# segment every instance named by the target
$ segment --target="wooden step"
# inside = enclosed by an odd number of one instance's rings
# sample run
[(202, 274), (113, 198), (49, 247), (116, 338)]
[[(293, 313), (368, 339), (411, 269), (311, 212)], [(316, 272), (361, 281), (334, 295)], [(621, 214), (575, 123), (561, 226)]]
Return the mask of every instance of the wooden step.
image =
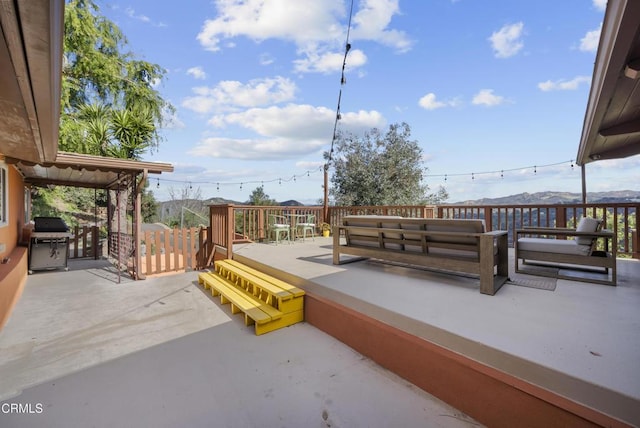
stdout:
[(273, 324), (270, 328), (265, 325), (282, 319), (283, 313), (257, 298), (242, 291), (223, 278), (211, 272), (204, 272), (199, 274), (198, 279), (199, 284), (203, 285), (205, 289), (211, 289), (212, 295), (216, 296), (220, 296), (222, 304), (230, 303), (232, 314), (243, 312), (245, 316), (245, 325), (255, 325), (255, 330), (257, 335), (262, 334), (275, 329)]
[(303, 310), (303, 301), (304, 291), (267, 275), (259, 271), (231, 260), (216, 261), (216, 273), (238, 287), (267, 303), (271, 304), (279, 310), (285, 313)]

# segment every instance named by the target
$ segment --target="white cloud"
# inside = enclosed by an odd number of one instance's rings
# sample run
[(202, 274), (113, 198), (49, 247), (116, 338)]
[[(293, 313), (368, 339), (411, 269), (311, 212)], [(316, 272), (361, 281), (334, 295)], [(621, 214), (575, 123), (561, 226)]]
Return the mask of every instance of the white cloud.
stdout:
[(599, 44), (599, 41), (602, 28), (602, 24), (601, 23), (598, 29), (587, 32), (585, 36), (581, 39), (579, 49), (585, 52), (596, 52)]
[(267, 52), (263, 53), (259, 56), (259, 63), (264, 66), (269, 65), (275, 62), (275, 59)]
[[(344, 58), (344, 53), (337, 52), (320, 54), (319, 52), (306, 52), (306, 58), (302, 59), (294, 60), (294, 68), (296, 72), (310, 72), (329, 73), (342, 70)], [(349, 71), (362, 66), (367, 62), (367, 56), (360, 50), (354, 49), (348, 53), (345, 71)]]
[(192, 76), (196, 79), (202, 80), (206, 79), (206, 74), (204, 70), (201, 66), (196, 66), (198, 67), (193, 67), (189, 68), (186, 72), (187, 74)]
[[(332, 137), (331, 132), (335, 118), (335, 111), (323, 107), (291, 104), (283, 107), (254, 108), (241, 112), (215, 116), (208, 122), (217, 126), (236, 126), (252, 132), (257, 136), (249, 138), (234, 138), (212, 137), (203, 139), (189, 154), (197, 156), (206, 156), (220, 158), (249, 159), (262, 160), (291, 158), (316, 152), (326, 147), (330, 142)], [(380, 113), (376, 111), (343, 112), (339, 126), (341, 130), (356, 133), (360, 133), (373, 127), (382, 127), (386, 123)]]
[(143, 14), (136, 14), (135, 10), (131, 7), (127, 7), (125, 10), (126, 15), (129, 17), (154, 26), (159, 27), (166, 27), (166, 24), (165, 24), (161, 22), (156, 22), (152, 21), (152, 19), (147, 16)]
[(577, 76), (570, 80), (559, 80), (553, 81), (549, 80), (542, 82), (538, 84), (538, 88), (543, 91), (568, 90), (576, 90), (582, 83), (589, 84), (592, 79), (588, 76)]
[(453, 107), (459, 104), (458, 100), (455, 99), (446, 101), (441, 101), (437, 100), (435, 93), (429, 93), (420, 98), (418, 104), (426, 110), (435, 110), (440, 108), (449, 107)]
[(191, 90), (197, 95), (183, 99), (182, 106), (199, 113), (206, 113), (214, 111), (225, 111), (237, 107), (253, 107), (290, 101), (294, 98), (297, 89), (294, 82), (287, 78), (281, 77), (254, 79), (245, 84), (238, 81), (221, 81), (214, 87), (196, 87)]
[(493, 49), (497, 58), (507, 58), (515, 55), (525, 46), (521, 39), (525, 25), (521, 22), (514, 24), (506, 25), (496, 32), (493, 33), (489, 38)]
[(607, 3), (607, 0), (593, 0), (593, 5), (596, 9), (601, 11), (605, 11)]
[[(243, 2), (224, 0), (216, 0), (217, 17), (204, 22), (197, 39), (206, 50), (219, 51), (223, 42), (236, 37), (246, 37), (258, 42), (268, 39), (279, 39), (294, 43), (297, 47), (298, 54), (305, 58), (294, 62), (298, 71), (324, 72), (327, 68), (327, 62), (331, 63), (331, 52), (344, 45), (345, 35), (345, 23), (348, 13), (342, 0), (315, 0), (311, 3), (297, 0), (248, 0)], [(364, 0), (359, 2), (361, 10), (355, 11), (351, 33), (351, 41), (360, 40), (377, 42), (393, 48), (400, 52), (408, 51), (413, 43), (404, 32), (389, 28), (393, 16), (400, 13), (397, 0)], [(366, 62), (366, 58), (361, 51), (356, 57), (352, 52), (349, 59), (353, 68)]]
[(407, 36), (405, 32), (388, 28), (394, 15), (400, 14), (399, 0), (364, 0), (360, 2), (361, 8), (355, 15), (353, 19), (354, 28), (352, 33), (354, 39), (372, 40), (391, 47), (400, 52), (405, 52), (411, 49), (413, 42)]
[(151, 22), (150, 18), (144, 15), (140, 14), (136, 14), (134, 9), (129, 7), (125, 9), (125, 13), (131, 18), (132, 18), (145, 22)]
[(473, 98), (472, 103), (475, 105), (494, 106), (502, 104), (506, 102), (505, 98), (501, 96), (494, 95), (492, 89), (481, 89)]
[(292, 41), (301, 47), (311, 43), (334, 39), (340, 36), (342, 31), (336, 17), (344, 15), (344, 6), (341, 0), (332, 0), (308, 2), (301, 2), (297, 0), (283, 0), (279, 1), (267, 0), (248, 0), (243, 2), (219, 0), (214, 2), (219, 16), (214, 19), (206, 20), (197, 38), (206, 50), (219, 51), (221, 40), (244, 36), (257, 41), (274, 38)]

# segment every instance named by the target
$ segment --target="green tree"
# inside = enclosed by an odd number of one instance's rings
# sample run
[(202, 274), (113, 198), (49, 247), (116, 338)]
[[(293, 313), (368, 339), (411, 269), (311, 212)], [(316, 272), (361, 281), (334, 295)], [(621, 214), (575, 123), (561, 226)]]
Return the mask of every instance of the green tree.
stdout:
[(118, 26), (100, 14), (99, 7), (91, 0), (71, 0), (65, 6), (64, 59), (61, 102), (60, 150), (136, 159), (145, 151), (157, 148), (160, 141), (158, 130), (162, 123), (163, 112), (173, 110), (172, 106), (163, 99), (155, 87), (166, 73), (159, 65), (136, 59), (132, 53), (127, 51), (127, 41)]
[[(332, 186), (330, 192), (337, 205), (400, 205), (421, 204), (447, 197), (446, 190), (441, 188), (438, 194), (428, 195), (428, 187), (423, 181), (426, 170), (423, 164), (423, 153), (417, 142), (411, 139), (411, 131), (408, 123), (391, 124), (386, 134), (375, 128), (360, 136), (349, 134), (339, 134), (335, 142), (332, 158), (334, 172), (331, 178)], [(325, 152), (325, 159), (330, 155)]]
[(269, 197), (264, 191), (264, 186), (259, 186), (252, 191), (247, 202), (248, 205), (265, 206), (269, 206), (278, 205), (277, 201)]
[[(156, 88), (158, 83), (164, 78), (166, 71), (159, 65), (137, 59), (128, 49), (127, 40), (117, 25), (102, 15), (98, 6), (93, 0), (68, 0), (65, 6), (64, 27), (64, 52), (62, 77), (60, 132), (59, 149), (65, 151), (138, 160), (147, 151), (157, 149), (161, 139), (158, 131), (162, 124), (164, 112), (173, 112), (173, 107), (163, 99)], [(144, 219), (154, 218), (155, 210), (152, 203), (144, 203), (142, 208)], [(71, 199), (77, 198), (75, 194), (94, 192), (83, 189), (67, 188), (64, 194)], [(123, 202), (129, 197), (124, 191), (121, 195)]]

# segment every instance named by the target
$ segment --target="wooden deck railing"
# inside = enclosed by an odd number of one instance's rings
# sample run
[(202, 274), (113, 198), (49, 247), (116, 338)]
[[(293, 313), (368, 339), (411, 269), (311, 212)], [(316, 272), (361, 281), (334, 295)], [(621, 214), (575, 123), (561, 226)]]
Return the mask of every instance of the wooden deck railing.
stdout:
[(102, 256), (103, 244), (100, 239), (99, 232), (99, 228), (96, 226), (76, 226), (70, 230), (73, 236), (69, 241), (69, 259), (88, 258), (92, 258), (97, 259)]
[(488, 230), (507, 230), (509, 234), (509, 245), (513, 246), (513, 237), (515, 229), (524, 226), (563, 227), (575, 226), (584, 213), (592, 217), (605, 218), (604, 227), (618, 234), (618, 254), (638, 258), (638, 237), (636, 216), (640, 208), (640, 203), (611, 203), (609, 204), (517, 205), (472, 206), (468, 205), (412, 206), (375, 206), (329, 207), (327, 220), (322, 217), (323, 210), (321, 206), (296, 206), (292, 207), (280, 206), (210, 205), (211, 227), (209, 237), (204, 244), (204, 253), (203, 260), (208, 266), (214, 259), (233, 256), (233, 243), (257, 241), (261, 241), (267, 238), (269, 215), (308, 214), (316, 214), (316, 224), (327, 223), (333, 226), (341, 223), (345, 215), (394, 215), (410, 218), (449, 218), (484, 219)]
[(436, 206), (414, 205), (416, 206), (359, 206), (347, 207), (335, 206), (329, 207), (329, 219), (328, 223), (332, 225), (340, 225), (343, 217), (347, 215), (372, 215), (399, 216), (407, 218), (436, 218)]
[(208, 249), (207, 242), (210, 235), (210, 228), (195, 228), (169, 229), (154, 231), (145, 231), (141, 237), (141, 257), (139, 271), (143, 276), (155, 275), (163, 273), (184, 271), (189, 269), (194, 270), (202, 268), (212, 263), (207, 260)]

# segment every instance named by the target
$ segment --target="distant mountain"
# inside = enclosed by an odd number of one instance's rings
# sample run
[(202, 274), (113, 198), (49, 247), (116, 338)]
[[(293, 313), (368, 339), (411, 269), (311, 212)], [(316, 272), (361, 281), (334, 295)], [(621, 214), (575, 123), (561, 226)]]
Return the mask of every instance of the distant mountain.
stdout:
[(280, 202), (279, 205), (282, 206), (303, 206), (305, 205), (295, 200), (286, 200), (288, 201)]
[[(524, 193), (496, 198), (486, 198), (457, 202), (454, 204), (475, 205), (524, 205), (547, 204), (574, 204), (582, 202), (582, 195), (578, 193), (563, 192), (545, 191), (546, 192), (528, 193)], [(621, 191), (599, 192), (587, 192), (587, 203), (611, 203), (640, 202), (640, 191), (623, 190)]]
[(242, 205), (246, 203), (227, 199), (218, 197), (212, 197), (214, 198), (210, 198), (203, 201), (203, 205), (222, 205), (227, 204)]

